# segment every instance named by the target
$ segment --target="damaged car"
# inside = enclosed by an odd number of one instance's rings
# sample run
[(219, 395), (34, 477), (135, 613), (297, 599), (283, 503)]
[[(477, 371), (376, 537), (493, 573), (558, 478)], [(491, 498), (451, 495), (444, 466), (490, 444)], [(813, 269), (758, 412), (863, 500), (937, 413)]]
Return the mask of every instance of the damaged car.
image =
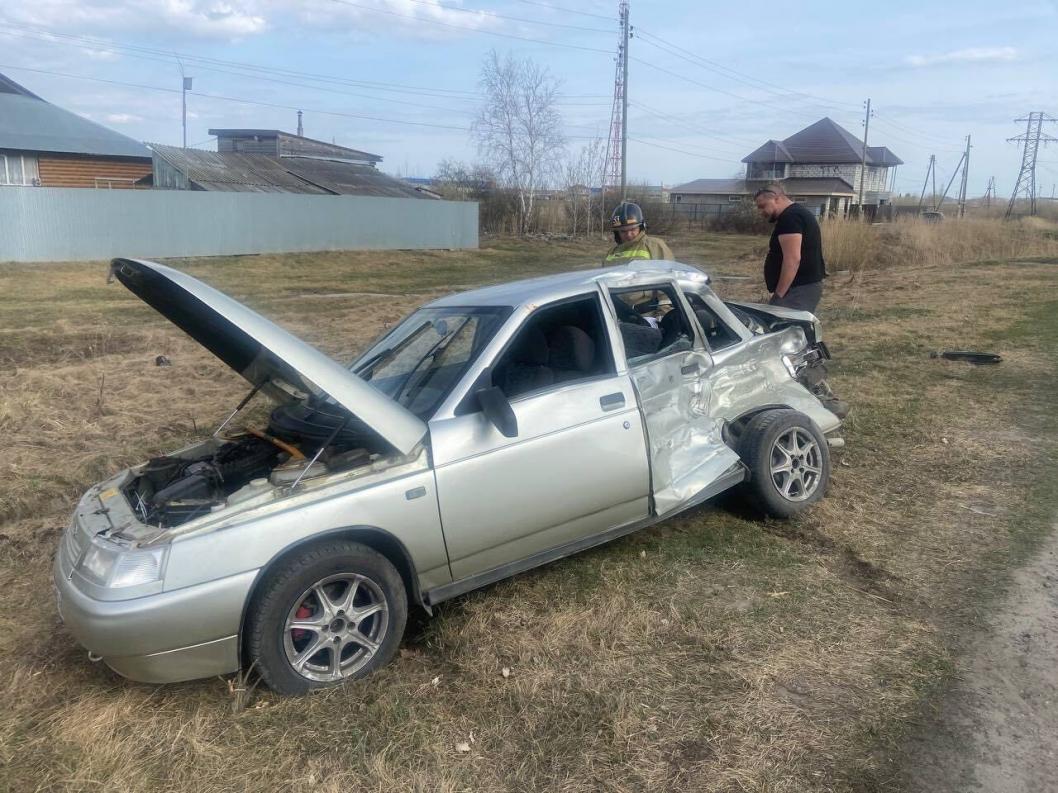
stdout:
[(254, 668), (274, 691), (292, 695), (362, 677), (390, 660), (398, 648), (411, 605), (423, 608), (657, 523), (737, 486), (764, 514), (792, 517), (824, 497), (841, 421), (817, 396), (828, 355), (818, 320), (810, 313), (719, 300), (705, 272), (674, 262), (647, 261), (609, 270), (587, 270), (510, 283), (443, 297), (412, 312), (349, 365), (339, 363), (223, 293), (175, 269), (145, 260), (117, 259), (110, 275), (248, 380), (249, 390), (211, 437), (115, 474), (83, 494), (61, 539), (53, 568), (60, 616), (91, 658), (134, 680), (162, 684)]

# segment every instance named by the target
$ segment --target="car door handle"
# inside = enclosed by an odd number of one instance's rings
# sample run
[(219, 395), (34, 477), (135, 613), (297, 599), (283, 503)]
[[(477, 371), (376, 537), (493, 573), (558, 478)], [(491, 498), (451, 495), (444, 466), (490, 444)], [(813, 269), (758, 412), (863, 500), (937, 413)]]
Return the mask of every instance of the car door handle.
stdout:
[(600, 397), (599, 402), (603, 411), (610, 411), (625, 406), (625, 397), (623, 393), (618, 392)]
[(681, 367), (681, 373), (684, 375), (690, 375), (697, 374), (701, 372), (701, 368), (697, 362), (692, 363)]

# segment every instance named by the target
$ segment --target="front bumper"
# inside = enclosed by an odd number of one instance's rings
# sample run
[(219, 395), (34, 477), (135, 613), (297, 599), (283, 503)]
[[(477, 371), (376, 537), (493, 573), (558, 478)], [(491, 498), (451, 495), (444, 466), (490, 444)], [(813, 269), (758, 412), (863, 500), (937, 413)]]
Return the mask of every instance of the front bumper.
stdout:
[(73, 635), (91, 654), (99, 657), (119, 674), (139, 682), (160, 683), (175, 682), (237, 671), (239, 667), (238, 636), (243, 609), (257, 571), (252, 571), (199, 585), (122, 601), (103, 601), (92, 598), (79, 589), (63, 566), (58, 553), (53, 571), (60, 617)]

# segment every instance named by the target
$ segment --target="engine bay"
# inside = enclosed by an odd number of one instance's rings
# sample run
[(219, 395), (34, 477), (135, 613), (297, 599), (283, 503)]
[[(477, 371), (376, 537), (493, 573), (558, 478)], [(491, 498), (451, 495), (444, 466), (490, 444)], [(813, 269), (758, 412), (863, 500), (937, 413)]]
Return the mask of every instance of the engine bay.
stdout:
[(301, 480), (315, 478), (368, 465), (389, 451), (381, 440), (353, 416), (324, 401), (311, 401), (281, 406), (272, 411), (266, 431), (252, 427), (216, 437), (183, 453), (152, 458), (138, 469), (124, 491), (133, 510), (142, 522), (162, 528), (171, 528), (208, 513), (279, 487), (290, 486)]

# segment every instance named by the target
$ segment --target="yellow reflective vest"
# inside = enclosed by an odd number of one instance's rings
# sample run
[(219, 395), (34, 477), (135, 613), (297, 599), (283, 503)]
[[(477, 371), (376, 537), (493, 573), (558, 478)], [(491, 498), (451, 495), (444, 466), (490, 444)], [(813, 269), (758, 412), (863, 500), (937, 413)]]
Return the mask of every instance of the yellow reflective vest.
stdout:
[(602, 266), (606, 267), (617, 266), (628, 263), (634, 260), (644, 260), (657, 259), (674, 260), (674, 256), (670, 248), (661, 238), (648, 236), (644, 231), (634, 240), (614, 246), (603, 260)]

